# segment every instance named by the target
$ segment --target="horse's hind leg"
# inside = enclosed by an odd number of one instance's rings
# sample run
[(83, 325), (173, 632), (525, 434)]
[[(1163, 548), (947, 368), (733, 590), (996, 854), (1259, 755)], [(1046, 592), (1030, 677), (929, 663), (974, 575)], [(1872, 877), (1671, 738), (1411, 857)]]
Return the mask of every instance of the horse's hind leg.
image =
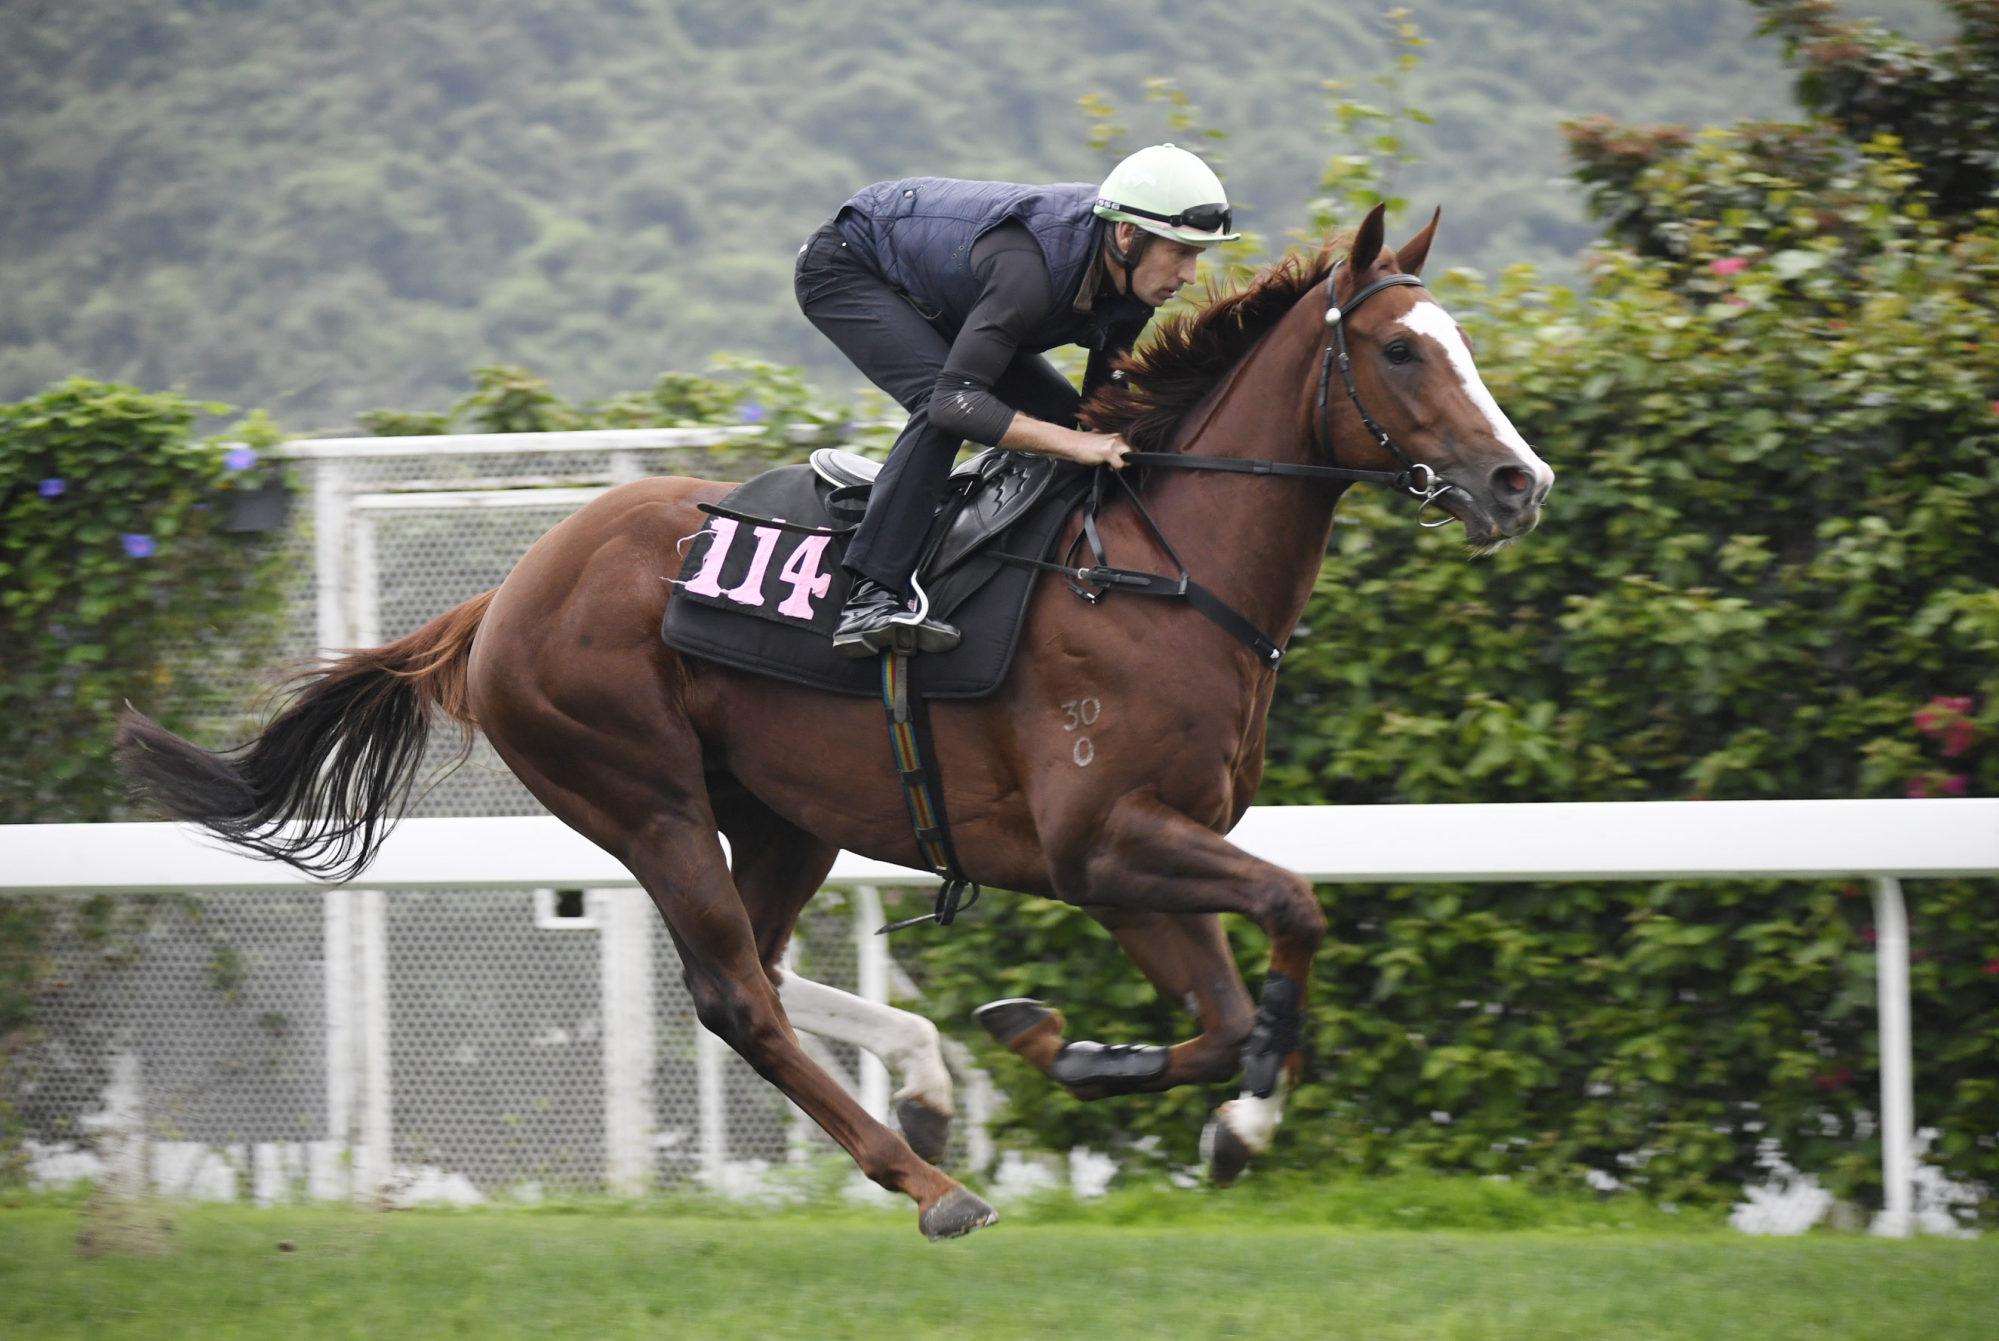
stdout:
[(653, 894), (680, 951), (696, 1015), (847, 1150), (870, 1180), (917, 1201), (923, 1231), (933, 1239), (966, 1233), (997, 1218), (988, 1205), (914, 1153), (900, 1137), (872, 1117), (799, 1045), (759, 953), (754, 928), (725, 871), (720, 844), (711, 823), (706, 829), (653, 826), (641, 848), (627, 856), (627, 864)]
[(1021, 1000), (994, 1002), (976, 1012), (976, 1018), (997, 1039), (1086, 1100), (1124, 1093), (1161, 1091), (1187, 1083), (1224, 1083), (1240, 1069), (1240, 1049), (1253, 1028), (1254, 1009), (1239, 977), (1218, 917), (1212, 914), (1170, 914), (1153, 910), (1089, 907), (1084, 910), (1111, 931), (1121, 948), (1166, 999), (1187, 1010), (1198, 1022), (1200, 1034), (1170, 1047), (1130, 1047), (1065, 1041), (1061, 1014), (1040, 1002)]
[[(533, 759), (513, 748), (508, 737), (487, 728), (514, 771), (552, 811), (620, 859), (649, 893), (675, 942), (697, 1017), (840, 1144), (870, 1179), (917, 1202), (920, 1228), (933, 1239), (965, 1234), (998, 1218), (989, 1205), (913, 1152), (898, 1135), (873, 1118), (804, 1051), (785, 1016), (759, 946), (758, 931), (728, 872), (715, 817), (699, 767), (699, 747), (690, 734), (660, 728), (643, 740), (645, 765), (618, 757), (633, 744), (614, 735), (578, 731), (543, 717)], [(766, 932), (781, 924), (787, 934), (803, 896), (781, 917), (766, 909)], [(772, 932), (767, 941), (782, 948), (783, 935)]]
[(783, 955), (803, 907), (817, 892), (838, 851), (780, 817), (731, 779), (710, 777), (710, 798), (722, 832), (729, 839), (734, 881), (755, 931), (760, 961), (777, 990), (785, 1014), (795, 1029), (859, 1046), (882, 1060), (904, 1083), (892, 1098), (903, 1136), (915, 1152), (931, 1164), (943, 1160), (955, 1103), (936, 1025), (922, 1017), (812, 981), (782, 965)]

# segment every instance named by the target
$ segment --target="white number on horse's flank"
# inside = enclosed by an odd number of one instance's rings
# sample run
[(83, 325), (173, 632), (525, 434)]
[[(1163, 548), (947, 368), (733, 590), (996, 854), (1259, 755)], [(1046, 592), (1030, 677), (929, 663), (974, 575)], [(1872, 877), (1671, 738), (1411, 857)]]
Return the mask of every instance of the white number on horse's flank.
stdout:
[[(1101, 717), (1102, 707), (1101, 701), (1093, 696), (1065, 702), (1059, 706), (1065, 717), (1063, 729), (1067, 732), (1075, 732), (1080, 727), (1092, 725)], [(1093, 763), (1096, 755), (1093, 743), (1088, 736), (1078, 736), (1072, 748), (1072, 760), (1080, 767), (1086, 767)]]
[(1082, 699), (1068, 701), (1061, 704), (1061, 710), (1067, 718), (1064, 727), (1064, 731), (1074, 731), (1080, 726), (1093, 725), (1099, 718), (1102, 706), (1100, 700), (1094, 697), (1087, 697)]

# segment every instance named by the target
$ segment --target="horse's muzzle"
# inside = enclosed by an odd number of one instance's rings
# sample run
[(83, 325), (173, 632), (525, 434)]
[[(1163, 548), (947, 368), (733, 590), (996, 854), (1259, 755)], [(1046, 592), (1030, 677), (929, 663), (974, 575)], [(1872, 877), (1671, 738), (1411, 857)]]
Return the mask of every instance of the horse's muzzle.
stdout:
[(1452, 477), (1459, 472), (1447, 472), (1445, 478), (1451, 487), (1435, 501), (1464, 525), (1467, 542), (1476, 545), (1495, 545), (1533, 530), (1539, 523), (1542, 505), (1552, 487), (1553, 477), (1509, 461), (1488, 470), (1483, 479), (1465, 480)]

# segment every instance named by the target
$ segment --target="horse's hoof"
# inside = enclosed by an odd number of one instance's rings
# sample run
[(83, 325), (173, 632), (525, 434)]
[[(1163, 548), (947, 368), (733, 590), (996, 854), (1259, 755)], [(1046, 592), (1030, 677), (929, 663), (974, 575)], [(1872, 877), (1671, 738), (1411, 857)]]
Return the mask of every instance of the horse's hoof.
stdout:
[(1026, 998), (1014, 998), (991, 1002), (974, 1010), (974, 1019), (996, 1042), (1011, 1047), (1017, 1039), (1035, 1027), (1052, 1018), (1060, 1020), (1059, 1013), (1040, 1001)]
[(900, 1100), (895, 1106), (895, 1114), (904, 1139), (919, 1157), (933, 1164), (942, 1163), (948, 1148), (951, 1118), (914, 1097)]
[(919, 1224), (928, 1239), (935, 1241), (962, 1236), (997, 1221), (998, 1215), (992, 1206), (962, 1186), (956, 1186), (920, 1217)]
[(1232, 1185), (1246, 1169), (1251, 1159), (1251, 1151), (1226, 1122), (1213, 1117), (1203, 1130), (1200, 1145), (1201, 1156), (1208, 1168), (1212, 1185), (1224, 1188)]

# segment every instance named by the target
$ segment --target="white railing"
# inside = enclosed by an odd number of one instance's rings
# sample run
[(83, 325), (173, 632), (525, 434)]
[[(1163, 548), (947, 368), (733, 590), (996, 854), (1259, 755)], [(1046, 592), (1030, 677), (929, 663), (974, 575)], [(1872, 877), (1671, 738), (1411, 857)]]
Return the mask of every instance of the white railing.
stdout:
[[(1913, 1071), (1909, 1020), (1907, 925), (1900, 880), (1999, 874), (1999, 799), (1257, 807), (1231, 835), (1246, 850), (1318, 882), (1474, 882), (1702, 879), (1866, 879), (1872, 882), (1876, 914), (1885, 1233), (1907, 1233), (1913, 1214)], [(326, 888), (348, 916), (362, 915), (382, 891), (405, 889), (585, 888), (619, 892), (616, 916), (644, 918), (646, 907), (617, 861), (549, 817), (499, 819), (415, 819), (398, 826), (362, 878), (370, 893), (327, 887), (295, 871), (220, 848), (190, 827), (164, 824), (0, 826), (0, 895)], [(855, 906), (878, 918), (877, 889), (935, 883), (923, 873), (842, 852), (826, 885), (862, 893)], [(363, 1147), (385, 1151), (385, 1113), (363, 1114), (359, 1125), (376, 1136)], [(362, 1094), (381, 1095), (365, 1073), (376, 1052), (361, 1046), (363, 1074), (352, 1076)], [(614, 1173), (639, 1159), (614, 1137), (610, 1158)], [(329, 952), (369, 954), (370, 937), (329, 944)], [(887, 982), (886, 966), (863, 961), (862, 979), (872, 986)], [(348, 979), (363, 988), (380, 977), (364, 963)], [(626, 1103), (610, 1095), (614, 1135)], [(879, 938), (861, 935), (864, 953), (880, 955)], [(607, 1057), (635, 1051), (607, 1037)], [(358, 1014), (363, 1030), (380, 1027), (365, 1008)], [(627, 970), (605, 973), (606, 984), (630, 979)], [(640, 1062), (606, 1068), (622, 1076)], [(640, 1130), (627, 1113), (623, 1129)]]

